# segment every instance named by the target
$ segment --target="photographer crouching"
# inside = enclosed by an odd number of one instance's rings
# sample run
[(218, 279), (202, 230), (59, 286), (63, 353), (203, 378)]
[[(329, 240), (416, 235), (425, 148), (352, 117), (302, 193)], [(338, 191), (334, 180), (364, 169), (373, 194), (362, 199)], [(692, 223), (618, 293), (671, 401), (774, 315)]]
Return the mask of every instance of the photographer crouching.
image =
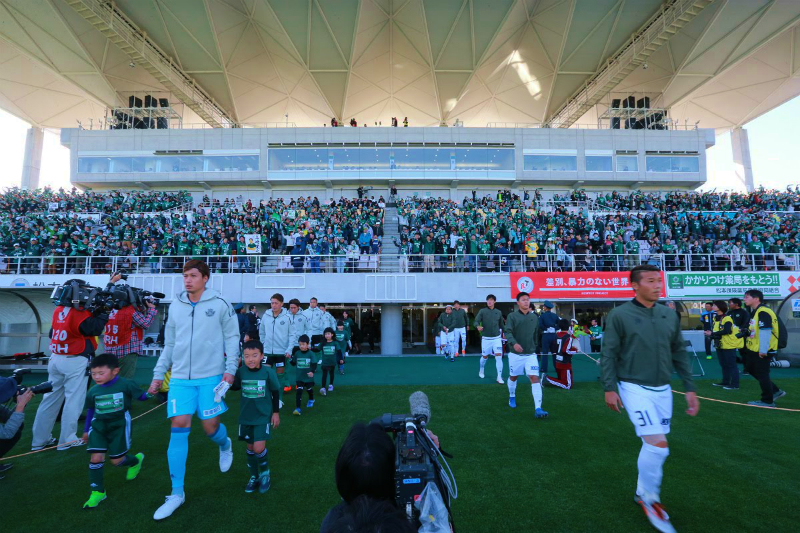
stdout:
[[(15, 380), (11, 378), (0, 378), (0, 404), (4, 404), (12, 398), (16, 397), (16, 407), (12, 410), (4, 406), (0, 405), (0, 458), (2, 458), (20, 439), (24, 425), (24, 411), (27, 405), (34, 396), (34, 392), (30, 389), (21, 394), (17, 394), (17, 384)], [(11, 468), (10, 463), (0, 463), (0, 479), (3, 479), (2, 474)]]
[[(157, 314), (155, 301), (151, 299), (139, 299), (142, 301), (136, 301), (136, 291), (131, 298), (125, 298), (123, 307), (112, 310), (106, 323), (103, 338), (104, 347), (106, 352), (118, 358), (119, 362), (119, 377), (134, 380), (137, 362), (143, 348), (144, 333), (152, 323)], [(110, 283), (114, 284), (119, 281), (127, 279), (127, 274), (117, 272), (111, 278)], [(127, 290), (127, 286), (121, 286), (122, 290)]]
[[(338, 454), (335, 467), (336, 486), (343, 501), (328, 511), (321, 527), (321, 533), (368, 532), (394, 531), (400, 533), (410, 533), (419, 531), (449, 533), (454, 531), (450, 509), (450, 498), (457, 498), (457, 485), (439, 447), (438, 437), (425, 428), (430, 417), (430, 409), (427, 398), (422, 392), (415, 392), (410, 399), (412, 415), (397, 415), (385, 414), (368, 424), (358, 423), (352, 427)], [(396, 435), (394, 442), (388, 433)], [(447, 468), (445, 473), (442, 461)]]
[[(53, 314), (49, 348), (51, 353), (48, 369), (48, 380), (53, 384), (53, 390), (44, 396), (38, 408), (33, 426), (32, 452), (58, 443), (58, 450), (66, 450), (74, 446), (79, 446), (84, 443), (76, 434), (79, 417), (84, 406), (88, 380), (87, 367), (89, 360), (94, 356), (97, 345), (96, 337), (103, 333), (113, 301), (107, 291), (87, 285), (83, 280), (73, 279), (55, 288), (51, 296), (56, 306)], [(52, 430), (63, 402), (59, 440), (52, 438)]]

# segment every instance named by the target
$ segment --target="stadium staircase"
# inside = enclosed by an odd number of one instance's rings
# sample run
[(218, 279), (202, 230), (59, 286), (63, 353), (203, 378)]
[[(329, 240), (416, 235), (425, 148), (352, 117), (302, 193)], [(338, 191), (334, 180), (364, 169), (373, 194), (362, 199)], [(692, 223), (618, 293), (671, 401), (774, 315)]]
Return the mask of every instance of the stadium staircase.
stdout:
[(390, 203), (385, 209), (384, 222), (379, 272), (396, 272), (400, 269), (397, 256), (398, 252), (398, 248), (395, 244), (395, 240), (399, 240), (400, 231), (399, 226), (399, 218), (396, 207)]

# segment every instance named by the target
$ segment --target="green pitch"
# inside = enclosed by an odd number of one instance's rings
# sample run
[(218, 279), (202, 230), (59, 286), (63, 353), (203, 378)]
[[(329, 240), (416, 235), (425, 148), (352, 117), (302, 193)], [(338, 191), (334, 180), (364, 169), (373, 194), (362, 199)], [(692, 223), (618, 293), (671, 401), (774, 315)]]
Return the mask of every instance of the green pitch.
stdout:
[[(407, 413), (409, 393), (421, 389), (429, 395), (433, 413), (431, 426), (445, 449), (456, 457), (450, 461), (461, 495), (452, 505), (458, 532), (639, 532), (652, 530), (640, 509), (632, 503), (640, 442), (626, 416), (606, 409), (594, 365), (575, 361), (580, 381), (572, 391), (545, 388), (544, 405), (551, 418), (535, 421), (529, 385), (519, 382), (516, 410), (507, 407), (507, 388), (493, 382), (494, 364), (489, 360), (486, 380), (479, 384), (476, 357), (446, 363), (438, 358), (368, 359), (350, 359), (347, 376), (337, 376), (336, 390), (297, 417), (290, 414), (294, 396), (281, 413), (281, 424), (268, 444), (273, 487), (265, 495), (243, 493), (248, 477), (244, 444), (234, 439), (235, 461), (229, 473), (219, 473), (217, 448), (207, 440), (197, 422), (192, 429), (186, 480), (187, 503), (161, 524), (151, 518), (170, 488), (165, 455), (170, 432), (163, 407), (133, 423), (133, 451), (147, 454), (139, 478), (126, 483), (124, 469), (105, 467), (107, 500), (92, 512), (80, 509), (88, 494), (88, 455), (82, 447), (60, 452), (53, 450), (13, 460), (14, 467), (1, 482), (3, 522), (12, 531), (189, 531), (201, 524), (204, 531), (270, 530), (290, 533), (317, 531), (326, 511), (339, 501), (334, 482), (334, 462), (341, 443), (353, 422), (369, 420), (386, 412)], [(686, 416), (684, 398), (676, 394), (670, 456), (666, 464), (661, 498), (679, 532), (794, 531), (797, 525), (793, 512), (800, 487), (800, 412), (773, 411), (702, 401), (699, 417)], [(758, 386), (752, 378), (743, 377), (740, 392), (721, 391), (701, 379), (698, 395), (740, 402), (758, 398)], [(778, 402), (781, 407), (800, 409), (800, 380), (796, 369), (774, 371), (773, 377), (789, 394)], [(229, 393), (230, 410), (222, 417), (231, 435), (235, 436), (239, 393)], [(37, 400), (27, 409), (25, 435), (11, 454), (27, 452)], [(135, 402), (134, 416), (155, 406), (153, 402)], [(295, 454), (297, 442), (303, 442), (304, 455)]]

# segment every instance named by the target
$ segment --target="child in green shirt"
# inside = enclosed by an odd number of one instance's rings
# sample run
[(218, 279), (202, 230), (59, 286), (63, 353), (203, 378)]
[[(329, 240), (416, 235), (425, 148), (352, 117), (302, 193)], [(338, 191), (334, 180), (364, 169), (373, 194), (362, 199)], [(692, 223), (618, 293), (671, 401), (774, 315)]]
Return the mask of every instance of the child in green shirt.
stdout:
[(262, 365), (263, 353), (263, 344), (256, 340), (247, 340), (243, 345), (243, 354), (244, 366), (237, 369), (232, 390), (242, 390), (239, 421), (239, 440), (247, 442), (247, 461), (251, 476), (245, 488), (245, 493), (252, 493), (257, 489), (262, 494), (270, 489), (270, 474), (266, 444), (266, 440), (270, 438), (270, 427), (277, 428), (280, 422), (278, 411), (280, 385), (275, 370), (270, 366)]
[(127, 467), (126, 480), (136, 479), (145, 456), (141, 452), (132, 457), (128, 454), (130, 445), (131, 419), (129, 411), (133, 397), (143, 402), (149, 398), (133, 381), (118, 377), (119, 369), (118, 359), (109, 353), (94, 357), (90, 365), (91, 375), (96, 384), (86, 394), (85, 405), (87, 410), (85, 429), (82, 440), (87, 443), (87, 450), (91, 455), (89, 469), (90, 486), (92, 490), (89, 500), (82, 505), (84, 509), (96, 508), (106, 498), (103, 469), (106, 453), (114, 466)]
[(336, 340), (342, 353), (342, 362), (339, 366), (339, 370), (340, 374), (344, 375), (344, 362), (349, 353), (351, 333), (346, 329), (343, 321), (339, 320), (337, 323), (337, 330), (334, 332)]
[[(340, 348), (340, 344), (335, 338), (333, 329), (329, 327), (324, 330), (323, 334), (325, 340), (313, 351), (322, 353), (321, 363), (323, 372), (321, 394), (326, 397), (328, 391), (333, 391), (334, 373), (335, 365), (344, 365), (343, 353)], [(330, 375), (330, 384), (326, 390), (327, 376)]]
[(290, 364), (296, 367), (297, 371), (296, 376), (296, 408), (293, 412), (294, 416), (301, 416), (301, 411), (300, 407), (303, 390), (307, 390), (309, 399), (307, 404), (307, 408), (313, 407), (314, 403), (314, 373), (317, 367), (317, 357), (310, 348), (310, 338), (305, 333), (298, 338), (298, 345), (293, 349)]

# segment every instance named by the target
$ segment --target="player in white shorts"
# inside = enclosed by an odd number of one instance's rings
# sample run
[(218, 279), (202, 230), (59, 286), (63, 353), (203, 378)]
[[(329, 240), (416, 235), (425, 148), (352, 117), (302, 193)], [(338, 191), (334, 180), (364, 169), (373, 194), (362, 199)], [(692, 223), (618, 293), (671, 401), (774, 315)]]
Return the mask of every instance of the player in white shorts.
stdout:
[(660, 490), (663, 474), (663, 466), (669, 454), (666, 435), (670, 432), (673, 399), (670, 383), (673, 368), (678, 372), (684, 383), (689, 416), (695, 416), (699, 409), (691, 374), (691, 364), (686, 353), (679, 319), (672, 309), (657, 303), (663, 288), (663, 280), (659, 268), (651, 265), (639, 265), (630, 272), (630, 284), (636, 295), (634, 299), (613, 309), (607, 319), (601, 358), (602, 377), (606, 404), (617, 413), (623, 405), (638, 435), (642, 440), (642, 446), (638, 459), (638, 480), (634, 501), (642, 507), (650, 523), (659, 531), (666, 533), (674, 532), (669, 516), (660, 502)]
[(466, 308), (462, 308), (459, 301), (456, 299), (453, 303), (453, 309), (452, 313), (454, 318), (453, 339), (453, 348), (455, 352), (455, 356), (458, 357), (459, 353), (459, 341), (461, 348), (461, 355), (465, 356), (466, 352), (467, 336), (467, 332), (469, 321), (466, 311)]
[(489, 356), (494, 355), (497, 374), (496, 382), (500, 384), (505, 383), (502, 377), (503, 368), (502, 353), (503, 355), (502, 332), (505, 322), (501, 312), (495, 308), (496, 298), (493, 294), (489, 294), (486, 298), (487, 307), (480, 310), (476, 316), (474, 321), (476, 328), (481, 334), (481, 353), (479, 377), (483, 379), (485, 375), (484, 369)]
[(452, 362), (455, 360), (454, 333), (454, 328), (455, 318), (452, 311), (452, 306), (448, 304), (445, 309), (445, 313), (440, 316), (441, 334), (440, 332), (442, 350), (445, 355), (445, 358)]
[(517, 310), (507, 316), (505, 334), (510, 348), (509, 353), (509, 361), (510, 373), (508, 382), (509, 396), (509, 406), (516, 409), (516, 401), (515, 394), (518, 376), (527, 375), (530, 381), (535, 407), (535, 418), (546, 418), (549, 414), (542, 409), (542, 386), (539, 379), (539, 362), (535, 351), (538, 329), (538, 317), (530, 307), (529, 296), (527, 292), (520, 292), (517, 296)]

